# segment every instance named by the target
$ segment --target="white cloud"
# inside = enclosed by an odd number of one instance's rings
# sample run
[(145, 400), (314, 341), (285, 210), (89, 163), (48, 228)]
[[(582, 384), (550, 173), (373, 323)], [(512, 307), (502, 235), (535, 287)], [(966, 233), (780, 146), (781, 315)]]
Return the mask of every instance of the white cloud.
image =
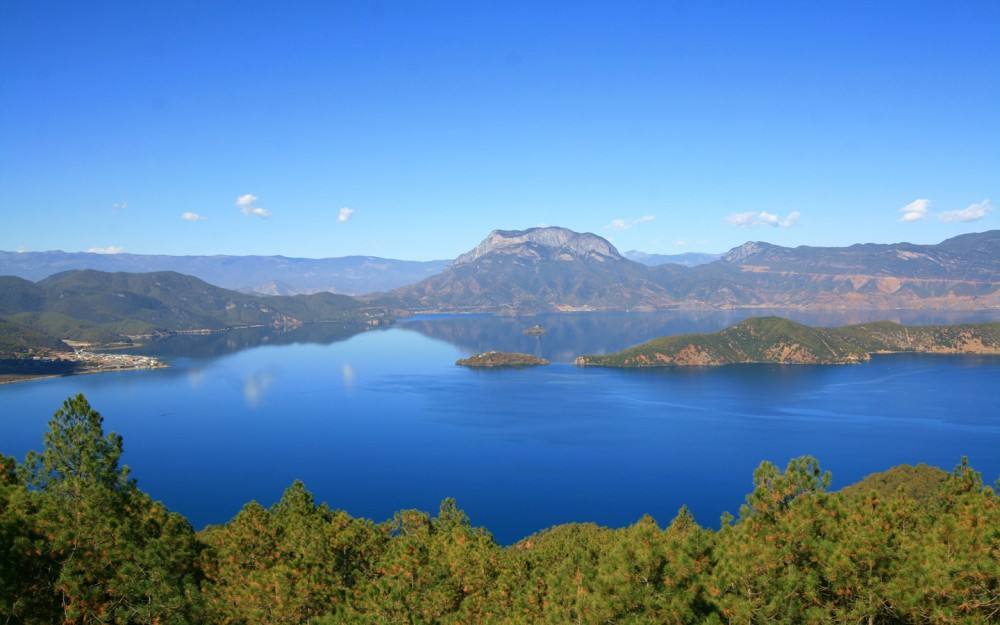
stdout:
[(349, 221), (352, 217), (355, 212), (354, 208), (343, 207), (339, 209), (337, 220), (341, 223), (345, 223)]
[(650, 222), (654, 220), (656, 216), (650, 215), (646, 215), (641, 217), (629, 220), (618, 218), (612, 220), (606, 227), (608, 229), (617, 231), (621, 231), (629, 229), (637, 225)]
[(726, 217), (726, 221), (732, 225), (740, 227), (750, 227), (766, 225), (766, 226), (787, 228), (791, 227), (797, 223), (800, 217), (800, 211), (792, 211), (784, 219), (777, 215), (763, 211), (758, 212), (750, 211), (744, 212), (732, 213)]
[(974, 203), (964, 209), (941, 212), (938, 216), (941, 221), (948, 222), (966, 222), (977, 221), (983, 218), (994, 209), (989, 198), (982, 201)]
[(267, 218), (271, 217), (271, 212), (261, 207), (255, 205), (258, 198), (252, 194), (244, 194), (237, 197), (236, 204), (244, 215), (260, 217), (261, 218)]
[(125, 209), (128, 207), (128, 203), (126, 201), (122, 201), (113, 204), (112, 207), (116, 211)]
[(188, 211), (182, 213), (180, 217), (183, 220), (193, 222), (202, 221), (206, 219), (205, 217), (197, 213)]
[(898, 220), (904, 222), (913, 222), (921, 220), (927, 216), (929, 207), (931, 203), (929, 199), (917, 199), (898, 210), (902, 215)]
[(101, 254), (119, 254), (124, 252), (124, 248), (117, 246), (113, 246), (101, 247), (93, 247), (86, 250), (88, 253)]

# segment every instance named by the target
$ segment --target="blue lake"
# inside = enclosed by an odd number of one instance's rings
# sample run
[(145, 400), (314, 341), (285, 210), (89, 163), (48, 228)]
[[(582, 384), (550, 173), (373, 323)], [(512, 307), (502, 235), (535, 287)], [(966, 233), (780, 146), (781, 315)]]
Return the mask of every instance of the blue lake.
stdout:
[[(389, 329), (350, 335), (335, 327), (310, 326), (285, 334), (254, 330), (202, 337), (175, 337), (144, 348), (169, 360), (170, 369), (79, 376), (0, 386), (0, 452), (18, 457), (40, 446), (48, 418), (65, 397), (82, 391), (105, 416), (106, 427), (125, 436), (126, 459), (141, 487), (200, 526), (227, 520), (249, 499), (271, 504), (295, 478), (332, 506), (381, 521), (402, 507), (435, 510), (442, 497), (455, 497), (476, 524), (488, 527), (501, 542), (509, 542), (553, 524), (584, 520), (619, 527), (647, 512), (664, 524), (686, 503), (702, 524), (716, 526), (722, 511), (735, 511), (751, 487), (752, 471), (763, 458), (783, 465), (791, 457), (812, 453), (833, 473), (835, 488), (899, 463), (925, 462), (951, 469), (965, 454), (990, 483), (1000, 475), (1000, 357), (881, 356), (866, 365), (823, 367), (739, 366), (708, 369), (615, 370), (575, 368), (570, 362), (576, 355), (617, 349), (658, 335), (718, 329), (746, 317), (748, 312), (548, 315), (523, 319), (482, 316), (412, 318)], [(1000, 320), (1000, 311), (967, 313), (879, 312), (785, 314), (808, 323), (830, 325), (886, 318), (909, 323)], [(523, 370), (477, 371), (454, 366), (456, 358), (487, 349), (527, 351), (554, 360), (552, 366)], [(542, 337), (524, 336), (520, 330), (537, 322), (548, 330)]]

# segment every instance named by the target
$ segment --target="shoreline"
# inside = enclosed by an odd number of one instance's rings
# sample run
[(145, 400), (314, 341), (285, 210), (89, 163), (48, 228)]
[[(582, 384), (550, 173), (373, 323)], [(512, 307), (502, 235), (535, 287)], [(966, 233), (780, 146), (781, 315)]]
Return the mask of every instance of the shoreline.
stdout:
[[(148, 370), (167, 368), (169, 365), (154, 357), (128, 354), (96, 353), (79, 350), (72, 353), (62, 354), (58, 357), (24, 360), (24, 371), (17, 371), (15, 366), (10, 373), (0, 373), (0, 385), (22, 383), (58, 377), (67, 377), (112, 372)], [(48, 368), (56, 368), (61, 366), (67, 368), (61, 371), (44, 370)], [(39, 369), (36, 373), (28, 370), (33, 367)]]

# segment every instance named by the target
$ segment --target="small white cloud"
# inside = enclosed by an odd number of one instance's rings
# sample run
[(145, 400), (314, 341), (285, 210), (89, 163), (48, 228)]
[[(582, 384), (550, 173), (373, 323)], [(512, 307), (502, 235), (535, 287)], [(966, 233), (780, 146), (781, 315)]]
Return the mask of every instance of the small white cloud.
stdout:
[(355, 212), (354, 208), (347, 207), (343, 207), (339, 209), (339, 210), (337, 219), (339, 223), (345, 223), (349, 221), (352, 217)]
[(122, 202), (113, 203), (112, 208), (117, 211), (126, 209), (128, 207), (128, 203), (125, 201), (120, 201)]
[(650, 222), (654, 220), (655, 216), (651, 215), (648, 215), (629, 220), (618, 218), (612, 220), (606, 227), (608, 229), (617, 231), (621, 231), (629, 229), (637, 225)]
[(898, 221), (907, 222), (913, 222), (921, 220), (927, 216), (929, 207), (931, 203), (929, 199), (917, 199), (899, 209), (902, 214)]
[(994, 209), (989, 198), (982, 201), (974, 203), (964, 209), (941, 212), (938, 216), (941, 221), (948, 222), (968, 222), (977, 221), (983, 218)]
[(181, 214), (181, 219), (187, 221), (192, 222), (203, 221), (207, 218), (199, 214), (194, 212), (186, 211)]
[(271, 217), (271, 212), (261, 207), (255, 205), (258, 198), (252, 194), (245, 194), (237, 197), (235, 204), (239, 207), (241, 211), (244, 215), (260, 217), (261, 218), (267, 218)]
[(86, 250), (88, 253), (101, 254), (106, 254), (110, 255), (117, 254), (124, 252), (124, 248), (117, 246), (108, 246), (106, 247), (93, 247)]
[(801, 215), (799, 211), (791, 211), (783, 220), (780, 216), (764, 211), (756, 212), (750, 211), (744, 212), (732, 213), (726, 217), (726, 221), (732, 225), (739, 227), (751, 227), (764, 225), (774, 227), (788, 228), (794, 226), (798, 221)]
[(688, 242), (685, 240), (676, 240), (674, 244), (677, 247), (684, 247), (688, 245)]

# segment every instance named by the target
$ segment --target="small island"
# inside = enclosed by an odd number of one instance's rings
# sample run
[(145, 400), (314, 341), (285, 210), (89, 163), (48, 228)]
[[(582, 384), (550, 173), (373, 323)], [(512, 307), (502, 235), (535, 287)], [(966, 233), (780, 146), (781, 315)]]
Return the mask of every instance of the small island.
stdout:
[(537, 336), (541, 335), (545, 333), (545, 328), (539, 324), (535, 324), (523, 330), (523, 334), (528, 335)]
[(548, 365), (550, 361), (527, 354), (507, 352), (489, 351), (456, 361), (456, 365), (475, 368), (515, 368)]
[(886, 321), (832, 328), (811, 327), (778, 317), (749, 318), (720, 332), (662, 337), (621, 351), (604, 355), (583, 355), (574, 360), (578, 366), (591, 366), (629, 368), (673, 366), (717, 366), (735, 364), (755, 364), (824, 365), (861, 363), (869, 360), (873, 354), (905, 353), (947, 354), (981, 354), (1000, 355), (1000, 323), (917, 326), (906, 326)]

